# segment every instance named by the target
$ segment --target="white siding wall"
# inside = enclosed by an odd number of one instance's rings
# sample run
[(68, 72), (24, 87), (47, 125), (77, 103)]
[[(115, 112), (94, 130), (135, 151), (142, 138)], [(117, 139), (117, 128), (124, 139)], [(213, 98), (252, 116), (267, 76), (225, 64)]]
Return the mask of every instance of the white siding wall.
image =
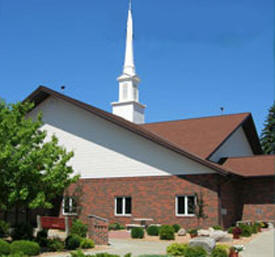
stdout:
[(217, 162), (221, 159), (219, 158), (227, 157), (248, 156), (254, 155), (253, 154), (253, 152), (242, 127), (239, 128), (239, 129), (235, 131), (219, 149), (211, 156), (210, 160)]
[(80, 173), (82, 178), (119, 177), (174, 175), (175, 174), (191, 174), (214, 173), (214, 171), (176, 153), (158, 145), (144, 138), (81, 109), (71, 104), (56, 98), (50, 97), (42, 103), (29, 114), (35, 118), (39, 110), (42, 112), (44, 122), (43, 129), (47, 130), (49, 135), (54, 134), (59, 138), (59, 142), (69, 150), (73, 150), (75, 154), (71, 162), (71, 164), (77, 173)]

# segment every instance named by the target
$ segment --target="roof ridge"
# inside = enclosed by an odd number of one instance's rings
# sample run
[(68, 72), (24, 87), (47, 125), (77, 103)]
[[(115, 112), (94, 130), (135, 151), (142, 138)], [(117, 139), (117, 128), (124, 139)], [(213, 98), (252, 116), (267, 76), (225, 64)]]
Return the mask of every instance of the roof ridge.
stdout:
[(191, 120), (207, 119), (221, 117), (233, 116), (242, 115), (249, 115), (252, 113), (250, 112), (242, 112), (240, 113), (236, 113), (220, 115), (207, 116), (191, 118), (184, 119), (180, 119), (164, 121), (151, 122), (149, 123), (141, 124), (141, 126), (146, 125), (156, 124), (160, 123), (164, 123), (179, 122)]

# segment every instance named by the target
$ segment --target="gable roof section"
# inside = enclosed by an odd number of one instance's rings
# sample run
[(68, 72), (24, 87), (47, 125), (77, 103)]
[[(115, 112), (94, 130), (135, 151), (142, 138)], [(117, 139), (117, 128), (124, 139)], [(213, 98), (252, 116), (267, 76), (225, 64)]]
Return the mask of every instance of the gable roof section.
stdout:
[(205, 166), (212, 169), (222, 175), (237, 175), (231, 170), (223, 167), (219, 165), (206, 160), (200, 158), (200, 157), (185, 150), (180, 147), (173, 142), (170, 142), (166, 139), (149, 131), (141, 126), (135, 124), (117, 116), (77, 100), (43, 86), (39, 86), (33, 93), (27, 97), (24, 101), (29, 101), (34, 102), (35, 106), (39, 105), (42, 102), (50, 96), (56, 97), (70, 103), (95, 115), (109, 121), (113, 123), (145, 138), (164, 147)]
[(227, 159), (223, 165), (224, 167), (232, 169), (241, 176), (248, 177), (272, 176), (274, 176), (275, 174), (275, 155), (260, 155), (258, 156), (241, 157), (237, 157), (227, 158)]
[(204, 159), (209, 159), (223, 144), (236, 130), (242, 126), (250, 144), (254, 154), (261, 154), (261, 149), (256, 129), (252, 117), (250, 113), (241, 113), (237, 114), (214, 116), (190, 119), (143, 124), (142, 127), (147, 129), (156, 134), (161, 136), (187, 150), (199, 156)]

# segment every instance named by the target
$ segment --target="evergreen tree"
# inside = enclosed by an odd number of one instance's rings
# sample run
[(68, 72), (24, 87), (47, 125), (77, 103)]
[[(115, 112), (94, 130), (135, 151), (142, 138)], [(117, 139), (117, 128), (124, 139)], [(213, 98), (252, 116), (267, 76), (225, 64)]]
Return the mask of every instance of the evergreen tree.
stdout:
[(77, 181), (78, 176), (72, 176), (73, 172), (72, 167), (67, 164), (73, 155), (73, 152), (68, 152), (58, 144), (58, 140), (55, 136), (47, 137), (47, 133), (41, 130), (42, 122), (42, 116), (40, 113), (34, 121), (30, 118), (26, 118), (29, 112), (33, 108), (33, 104), (27, 103), (7, 104), (3, 101), (0, 101), (0, 195), (0, 210), (9, 210), (13, 208), (28, 208), (32, 209), (39, 208), (53, 208), (52, 200), (58, 196), (62, 195), (64, 190), (72, 183)]
[(266, 154), (275, 154), (275, 101), (274, 103), (270, 109), (266, 120), (264, 125), (264, 129), (262, 130), (261, 139), (260, 139), (263, 151)]

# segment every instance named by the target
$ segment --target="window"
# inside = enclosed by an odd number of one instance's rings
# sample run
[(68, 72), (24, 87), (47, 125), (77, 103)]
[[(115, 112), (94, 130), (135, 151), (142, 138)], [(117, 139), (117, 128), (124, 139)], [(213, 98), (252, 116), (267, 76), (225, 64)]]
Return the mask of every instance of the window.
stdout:
[(195, 210), (196, 200), (194, 195), (189, 195), (191, 196), (177, 196), (176, 199), (176, 216), (194, 216), (195, 214)]
[(115, 200), (115, 215), (119, 215), (128, 216), (126, 215), (130, 216), (131, 215), (132, 207), (132, 202), (131, 197), (116, 197)]
[(63, 199), (63, 215), (72, 215), (77, 213), (77, 206), (76, 199), (73, 197), (65, 196)]

